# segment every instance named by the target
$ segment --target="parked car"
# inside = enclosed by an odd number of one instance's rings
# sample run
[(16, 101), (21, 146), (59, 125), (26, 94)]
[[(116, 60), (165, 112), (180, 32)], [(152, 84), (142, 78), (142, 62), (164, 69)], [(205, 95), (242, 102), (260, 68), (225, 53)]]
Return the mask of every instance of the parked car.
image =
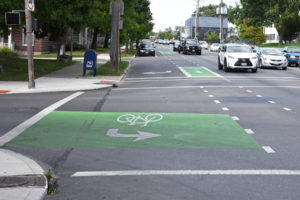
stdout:
[(289, 66), (296, 65), (294, 66), (299, 66), (300, 51), (300, 47), (290, 46), (288, 46), (284, 48), (284, 54), (288, 60), (288, 64)]
[(218, 52), (219, 50), (219, 48), (220, 44), (218, 43), (213, 43), (210, 47), (210, 51), (213, 52)]
[(178, 51), (178, 48), (180, 44), (180, 41), (178, 40), (174, 40), (173, 49), (173, 51)]
[(150, 55), (155, 56), (155, 49), (152, 44), (151, 42), (143, 42), (141, 43), (140, 43), (138, 47), (137, 54), (139, 56), (143, 56)]
[(258, 51), (257, 50), (258, 60), (258, 67), (262, 68), (267, 67), (271, 67), (282, 68), (280, 69), (285, 70), (287, 69), (288, 61), (287, 59), (280, 50), (273, 48), (263, 48)]
[(225, 44), (220, 47), (220, 51), (218, 55), (218, 69), (220, 70), (224, 68), (224, 71), (227, 72), (231, 69), (251, 69), (253, 73), (257, 73), (257, 65), (258, 61), (256, 53), (254, 53), (251, 47), (247, 45), (233, 44)]
[(208, 49), (208, 43), (205, 41), (199, 41), (199, 43), (202, 49)]
[(197, 39), (187, 39), (183, 40), (180, 44), (178, 48), (178, 53), (184, 52), (182, 53), (184, 54), (193, 53), (199, 55), (201, 55), (202, 51), (201, 47)]

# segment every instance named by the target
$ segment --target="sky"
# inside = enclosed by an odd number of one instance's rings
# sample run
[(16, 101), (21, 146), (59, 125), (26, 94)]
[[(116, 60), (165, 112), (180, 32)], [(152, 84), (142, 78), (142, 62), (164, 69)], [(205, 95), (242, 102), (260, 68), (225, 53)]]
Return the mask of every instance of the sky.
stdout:
[[(173, 30), (175, 26), (184, 26), (185, 20), (187, 20), (192, 14), (196, 9), (196, 5), (197, 1), (195, 0), (150, 0), (150, 5), (151, 11), (153, 15), (153, 21), (155, 25), (154, 27), (154, 31), (157, 32), (160, 30), (164, 30), (169, 27), (172, 27)], [(215, 5), (220, 4), (221, 0), (200, 0), (200, 7), (205, 6), (211, 4)], [(238, 4), (241, 1), (237, 0), (222, 0), (228, 5), (235, 6), (237, 1)]]

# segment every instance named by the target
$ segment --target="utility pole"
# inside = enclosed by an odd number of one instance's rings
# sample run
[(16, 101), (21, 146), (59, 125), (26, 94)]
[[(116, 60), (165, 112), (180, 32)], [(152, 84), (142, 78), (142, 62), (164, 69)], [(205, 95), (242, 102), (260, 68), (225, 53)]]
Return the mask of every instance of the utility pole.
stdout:
[(198, 35), (199, 21), (199, 0), (197, 0), (196, 12), (195, 27), (195, 37), (196, 39)]
[[(28, 88), (30, 89), (35, 88), (34, 73), (33, 53), (32, 38), (32, 24), (31, 11), (34, 11), (34, 1), (26, 0), (25, 1), (25, 8), (26, 26), (26, 34), (27, 48), (28, 66)], [(32, 10), (29, 10), (30, 9)]]
[(221, 0), (220, 9), (220, 43), (223, 43), (224, 42), (223, 35), (223, 11), (222, 13), (223, 5), (223, 0)]
[(111, 40), (110, 45), (111, 43), (110, 50), (110, 55), (111, 65), (113, 69), (117, 72), (119, 71), (119, 65), (120, 45), (120, 40), (119, 42), (120, 34), (120, 22), (121, 6), (122, 0), (117, 0), (119, 1), (111, 2), (111, 4), (110, 11), (112, 15), (111, 26)]

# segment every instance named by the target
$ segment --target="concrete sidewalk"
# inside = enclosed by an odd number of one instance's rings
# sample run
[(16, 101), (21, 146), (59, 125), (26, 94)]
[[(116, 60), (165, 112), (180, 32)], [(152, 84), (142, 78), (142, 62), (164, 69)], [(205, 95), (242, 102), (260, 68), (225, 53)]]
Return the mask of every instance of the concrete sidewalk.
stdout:
[[(0, 145), (0, 200), (40, 200), (46, 195), (47, 189), (47, 182), (44, 175), (45, 171), (34, 161), (21, 155), (8, 150), (2, 149)], [(17, 94), (53, 92), (73, 91), (92, 90), (110, 87), (115, 83), (121, 82), (122, 76), (109, 76), (111, 77), (103, 76), (88, 76), (82, 77), (83, 65), (82, 63), (75, 64), (35, 80), (36, 86), (34, 89), (28, 89), (28, 82), (20, 82), (0, 81), (0, 95), (9, 94)], [(98, 59), (97, 63), (99, 67), (110, 59), (107, 55), (102, 59)], [(133, 58), (122, 59), (130, 62)]]
[[(44, 170), (36, 163), (32, 160), (21, 155), (8, 150), (0, 149), (0, 200), (37, 200), (42, 199), (47, 192), (47, 182), (44, 176)], [(41, 184), (35, 185), (37, 184), (29, 184), (28, 180), (33, 178), (38, 177), (43, 179)]]
[[(28, 82), (0, 81), (0, 94), (10, 94), (33, 93), (54, 92), (73, 91), (92, 90), (110, 87), (115, 83), (118, 83), (122, 78), (122, 76), (98, 76), (94, 77), (89, 75), (89, 76), (82, 77), (83, 69), (83, 63), (78, 63), (64, 68), (60, 70), (43, 77), (41, 77), (35, 80), (36, 87), (33, 89), (28, 89)], [(109, 60), (109, 56), (103, 55), (97, 62), (98, 66), (104, 64)], [(131, 58), (125, 58), (122, 60), (130, 61), (133, 59)]]

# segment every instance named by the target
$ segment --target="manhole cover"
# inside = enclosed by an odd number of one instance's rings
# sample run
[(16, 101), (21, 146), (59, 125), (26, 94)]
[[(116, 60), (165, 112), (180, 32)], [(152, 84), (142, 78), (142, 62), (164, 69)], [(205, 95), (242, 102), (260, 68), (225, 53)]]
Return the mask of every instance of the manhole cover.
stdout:
[(32, 175), (28, 176), (0, 176), (0, 188), (11, 187), (30, 186), (44, 186), (46, 185), (46, 181), (44, 177), (41, 175)]

